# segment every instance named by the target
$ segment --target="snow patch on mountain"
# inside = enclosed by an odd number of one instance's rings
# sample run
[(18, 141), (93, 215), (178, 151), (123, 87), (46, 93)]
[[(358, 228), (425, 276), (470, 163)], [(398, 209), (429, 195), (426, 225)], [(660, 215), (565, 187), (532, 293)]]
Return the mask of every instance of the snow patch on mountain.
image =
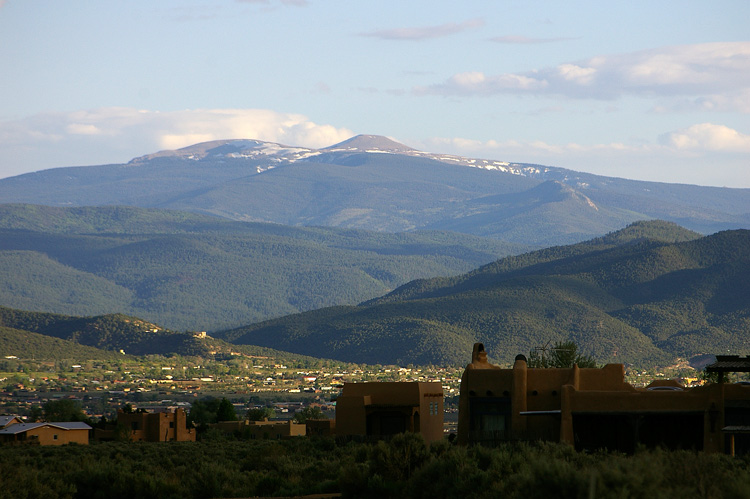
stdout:
[(358, 153), (403, 155), (429, 159), (455, 165), (476, 168), (508, 174), (538, 178), (543, 178), (551, 169), (546, 167), (513, 163), (502, 161), (462, 157), (456, 155), (432, 153), (416, 150), (386, 137), (374, 135), (359, 135), (338, 144), (320, 149), (289, 146), (276, 143), (250, 139), (223, 140), (200, 143), (177, 150), (163, 151), (133, 159), (128, 164), (139, 164), (153, 159), (172, 157), (196, 161), (211, 160), (225, 160), (248, 159), (266, 163), (255, 167), (256, 172), (260, 173), (282, 163), (294, 163), (300, 161), (314, 161), (315, 156), (334, 153)]

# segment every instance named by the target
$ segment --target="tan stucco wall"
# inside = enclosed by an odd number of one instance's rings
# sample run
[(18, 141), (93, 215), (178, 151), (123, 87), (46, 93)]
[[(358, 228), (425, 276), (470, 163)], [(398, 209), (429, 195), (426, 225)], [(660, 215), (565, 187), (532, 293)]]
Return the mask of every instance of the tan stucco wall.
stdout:
[[(709, 452), (723, 452), (724, 440), (722, 434), (724, 407), (729, 403), (750, 403), (750, 389), (744, 386), (719, 384), (681, 390), (659, 390), (637, 389), (624, 381), (624, 365), (610, 364), (598, 369), (574, 367), (570, 369), (529, 369), (524, 360), (517, 360), (512, 369), (466, 369), (462, 377), (459, 410), (458, 441), (463, 444), (469, 443), (471, 419), (470, 400), (476, 398), (507, 398), (511, 404), (511, 431), (521, 438), (547, 438), (551, 435), (563, 442), (574, 444), (573, 419), (575, 414), (624, 414), (693, 413), (704, 414), (703, 449)], [(678, 387), (676, 382), (655, 384)], [(559, 414), (539, 414), (545, 411), (559, 411)]]
[(89, 443), (89, 430), (79, 429), (69, 430), (48, 426), (45, 426), (27, 431), (27, 438), (36, 437), (41, 445), (63, 445), (71, 443), (81, 444), (85, 445)]
[(418, 431), (429, 443), (443, 438), (444, 401), (442, 385), (437, 382), (378, 382), (374, 383), (346, 383), (336, 402), (336, 435), (367, 435), (367, 411), (380, 407), (390, 407), (398, 411), (406, 411), (410, 416), (410, 423), (415, 426), (418, 413)]
[[(128, 429), (131, 441), (139, 441), (195, 441), (196, 437), (195, 430), (187, 428), (187, 416), (184, 410), (180, 408), (173, 412), (147, 413), (138, 412), (130, 413), (118, 412), (118, 423)], [(137, 424), (137, 429), (132, 428), (133, 423)]]

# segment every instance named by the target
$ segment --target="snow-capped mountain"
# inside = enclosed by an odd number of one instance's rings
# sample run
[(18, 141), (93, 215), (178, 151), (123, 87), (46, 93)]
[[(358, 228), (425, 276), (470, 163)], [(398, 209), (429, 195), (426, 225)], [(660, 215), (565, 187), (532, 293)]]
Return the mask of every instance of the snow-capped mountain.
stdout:
[(242, 221), (258, 221), (300, 226), (307, 225), (346, 227), (393, 232), (417, 230), (448, 230), (543, 246), (576, 242), (619, 229), (636, 220), (660, 218), (706, 234), (725, 229), (750, 228), (750, 189), (731, 189), (634, 181), (593, 175), (550, 166), (515, 163), (419, 151), (382, 136), (361, 135), (319, 150), (256, 140), (226, 140), (207, 142), (172, 151), (163, 151), (135, 158), (126, 164), (53, 169), (0, 180), (0, 203), (30, 203), (62, 206), (125, 205), (186, 210)]
[(132, 159), (129, 164), (138, 164), (158, 158), (178, 158), (190, 160), (244, 159), (265, 160), (269, 164), (257, 167), (259, 172), (269, 169), (280, 163), (291, 163), (299, 161), (312, 160), (318, 155), (334, 153), (375, 153), (394, 154), (424, 158), (451, 164), (539, 178), (552, 169), (548, 167), (493, 160), (470, 158), (454, 155), (433, 153), (416, 150), (386, 137), (375, 135), (358, 135), (340, 143), (320, 149), (314, 149), (282, 145), (277, 143), (245, 139), (212, 141), (197, 144), (176, 150), (162, 151)]

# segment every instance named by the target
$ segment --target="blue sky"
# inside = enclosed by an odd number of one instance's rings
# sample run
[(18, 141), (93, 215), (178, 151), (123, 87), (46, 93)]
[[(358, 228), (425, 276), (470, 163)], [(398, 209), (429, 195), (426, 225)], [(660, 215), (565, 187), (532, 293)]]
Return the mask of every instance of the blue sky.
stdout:
[(249, 138), (310, 147), (326, 147), (358, 133), (384, 135), (418, 149), (506, 161), (536, 163), (625, 178), (750, 188), (750, 3), (745, 0), (684, 1), (529, 1), (179, 0), (0, 0), (0, 178), (53, 167), (125, 162), (140, 155), (214, 139)]

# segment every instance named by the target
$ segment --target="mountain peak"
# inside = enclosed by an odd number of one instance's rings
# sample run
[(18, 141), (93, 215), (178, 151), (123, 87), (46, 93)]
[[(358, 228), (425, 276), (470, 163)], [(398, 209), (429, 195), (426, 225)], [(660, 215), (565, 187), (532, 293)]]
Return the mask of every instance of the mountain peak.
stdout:
[(249, 158), (261, 156), (271, 156), (276, 155), (288, 159), (293, 155), (297, 159), (302, 156), (310, 154), (313, 150), (307, 148), (286, 146), (278, 143), (252, 139), (231, 139), (227, 140), (217, 140), (199, 143), (174, 150), (165, 150), (132, 159), (129, 163), (139, 163), (160, 158), (175, 158), (191, 160), (201, 160), (207, 158)]
[(344, 150), (366, 152), (366, 151), (385, 152), (395, 152), (399, 153), (413, 151), (413, 149), (400, 143), (386, 137), (377, 135), (365, 135), (361, 134), (334, 145), (322, 149), (327, 151), (336, 150)]

